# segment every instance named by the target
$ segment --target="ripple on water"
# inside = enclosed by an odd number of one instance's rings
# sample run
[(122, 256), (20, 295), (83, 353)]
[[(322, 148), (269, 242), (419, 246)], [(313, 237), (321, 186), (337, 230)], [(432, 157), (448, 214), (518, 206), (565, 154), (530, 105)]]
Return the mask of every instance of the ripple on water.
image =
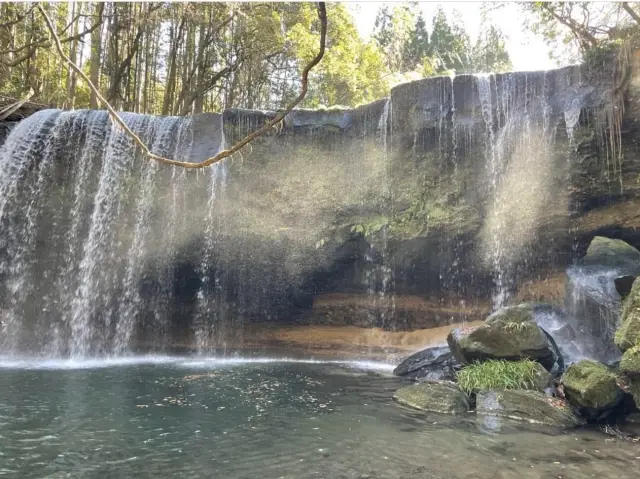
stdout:
[(502, 428), (502, 433), (485, 434), (473, 416), (457, 418), (419, 413), (399, 406), (390, 399), (393, 391), (404, 383), (398, 378), (357, 368), (354, 364), (335, 361), (219, 360), (212, 358), (155, 359), (130, 363), (128, 367), (121, 362), (116, 367), (16, 369), (0, 376), (0, 407), (5, 424), (0, 439), (0, 474), (27, 479), (46, 477), (154, 477), (298, 479), (394, 479), (441, 478), (458, 479), (567, 478), (610, 477), (635, 479), (640, 462), (636, 444), (605, 441), (606, 437), (589, 431), (564, 433)]

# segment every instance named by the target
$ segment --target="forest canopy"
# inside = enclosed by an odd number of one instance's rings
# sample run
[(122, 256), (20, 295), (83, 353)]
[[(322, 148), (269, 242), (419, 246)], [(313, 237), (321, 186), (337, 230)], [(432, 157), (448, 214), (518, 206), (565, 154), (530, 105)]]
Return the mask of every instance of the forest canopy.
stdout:
[[(63, 2), (42, 4), (57, 30), (68, 57), (81, 68), (116, 109), (150, 114), (185, 115), (234, 107), (254, 109), (279, 109), (290, 103), (299, 93), (301, 69), (316, 55), (319, 37), (315, 3), (193, 3)], [(416, 2), (385, 4), (378, 10), (372, 35), (365, 39), (360, 36), (353, 15), (344, 3), (327, 4), (328, 29), (326, 54), (309, 75), (309, 90), (300, 106), (342, 105), (353, 106), (387, 96), (391, 86), (406, 80), (443, 74), (504, 71), (512, 68), (505, 37), (497, 26), (484, 21), (476, 38), (471, 38), (462, 24), (439, 9), (431, 20), (426, 18)], [(97, 98), (64, 60), (57, 55), (43, 20), (34, 2), (0, 3), (0, 94), (18, 99), (28, 95), (32, 101), (63, 108), (101, 108)], [(575, 43), (578, 57), (602, 43), (623, 38), (638, 28), (640, 9), (636, 4), (621, 2), (604, 6), (583, 2), (520, 3), (525, 26), (544, 36), (549, 42)], [(488, 4), (486, 8), (499, 8), (499, 4)]]

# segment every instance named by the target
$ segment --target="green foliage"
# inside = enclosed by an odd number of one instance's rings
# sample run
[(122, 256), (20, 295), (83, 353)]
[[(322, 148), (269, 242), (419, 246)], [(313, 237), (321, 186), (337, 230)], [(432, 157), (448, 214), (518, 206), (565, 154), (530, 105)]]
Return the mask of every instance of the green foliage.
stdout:
[(544, 369), (539, 363), (529, 360), (512, 361), (498, 360), (489, 360), (484, 362), (477, 362), (467, 366), (457, 373), (457, 379), (459, 387), (468, 394), (481, 390), (494, 389), (516, 389), (535, 390), (539, 389), (540, 379), (540, 375)]

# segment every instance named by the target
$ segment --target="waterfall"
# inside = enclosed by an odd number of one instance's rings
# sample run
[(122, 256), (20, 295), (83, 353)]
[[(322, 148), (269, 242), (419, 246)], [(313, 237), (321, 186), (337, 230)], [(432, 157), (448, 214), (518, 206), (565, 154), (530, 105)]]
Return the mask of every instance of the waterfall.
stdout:
[[(194, 181), (189, 193), (197, 197), (197, 182), (194, 177), (143, 158), (130, 138), (108, 118), (106, 112), (44, 110), (33, 115), (16, 126), (0, 150), (0, 223), (4, 233), (0, 245), (0, 272), (5, 287), (0, 293), (7, 312), (2, 330), (2, 352), (8, 354), (31, 352), (51, 356), (82, 357), (100, 355), (121, 355), (129, 350), (137, 328), (149, 317), (160, 330), (168, 328), (172, 275), (169, 257), (194, 234), (189, 228), (200, 227), (195, 220), (201, 213), (190, 212), (195, 199), (185, 201), (186, 181)], [(156, 154), (189, 161), (192, 144), (191, 118), (155, 117), (126, 113), (121, 116), (127, 124)], [(150, 274), (156, 282), (150, 293), (143, 288)], [(205, 211), (208, 222), (203, 227), (209, 231), (212, 215)]]
[[(199, 267), (199, 272), (201, 285), (197, 293), (197, 308), (195, 320), (195, 329), (194, 333), (196, 350), (200, 354), (213, 350), (219, 341), (224, 338), (224, 332), (219, 329), (224, 322), (224, 309), (220, 273), (215, 266), (215, 259), (216, 249), (219, 232), (219, 217), (217, 208), (219, 196), (223, 195), (227, 174), (227, 163), (223, 161), (213, 165), (208, 170), (209, 196), (207, 204), (207, 226), (205, 232), (205, 243), (204, 250)], [(223, 133), (218, 152), (226, 147)]]

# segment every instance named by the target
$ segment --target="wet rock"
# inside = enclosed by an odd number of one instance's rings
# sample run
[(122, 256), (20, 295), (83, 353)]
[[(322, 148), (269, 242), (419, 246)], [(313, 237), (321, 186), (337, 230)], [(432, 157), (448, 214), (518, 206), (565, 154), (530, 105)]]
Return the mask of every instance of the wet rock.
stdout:
[(457, 329), (452, 330), (448, 336), (447, 341), (455, 357), (463, 364), (491, 359), (500, 359), (511, 360), (530, 359), (540, 363), (548, 370), (552, 370), (558, 359), (558, 349), (552, 345), (544, 331), (536, 324), (533, 306), (524, 304), (517, 306), (504, 308), (490, 315), (483, 325), (471, 330)]
[(624, 353), (620, 362), (619, 367), (620, 371), (630, 377), (640, 377), (640, 346), (636, 346), (629, 349)]
[(627, 275), (615, 278), (614, 282), (616, 290), (622, 299), (624, 299), (628, 296), (631, 291), (632, 286), (637, 276)]
[(636, 409), (640, 409), (640, 377), (629, 378), (628, 392), (632, 397), (635, 404)]
[(619, 275), (617, 270), (600, 266), (571, 267), (567, 271), (565, 290), (565, 308), (569, 316), (571, 324), (576, 332), (576, 341), (580, 346), (583, 355), (607, 363), (616, 361), (620, 358), (620, 353), (614, 342), (615, 332), (619, 325), (622, 304), (620, 296), (616, 289), (615, 280)]
[(634, 281), (631, 291), (628, 296), (624, 301), (622, 311), (621, 324), (615, 335), (615, 343), (621, 351), (625, 351), (640, 343), (640, 277)]
[(460, 363), (455, 359), (448, 346), (442, 347), (433, 347), (418, 352), (408, 357), (404, 360), (394, 369), (393, 373), (398, 376), (402, 376), (417, 380), (428, 380), (432, 381), (441, 380), (454, 380), (456, 370), (460, 369)]
[(596, 236), (592, 240), (582, 261), (583, 265), (604, 266), (617, 269), (624, 273), (636, 276), (640, 274), (640, 252), (635, 248), (624, 241), (617, 239), (613, 239), (600, 236)]
[(394, 395), (394, 399), (402, 404), (416, 409), (438, 413), (453, 414), (463, 414), (469, 410), (469, 400), (466, 394), (459, 389), (455, 383), (447, 381), (428, 381), (416, 384), (399, 389)]
[(486, 416), (504, 418), (536, 424), (541, 424), (565, 428), (571, 428), (583, 424), (583, 420), (576, 414), (567, 401), (549, 396), (537, 391), (521, 390), (488, 390), (479, 392), (476, 397), (476, 411), (479, 416)]
[(582, 414), (593, 420), (600, 419), (607, 416), (611, 410), (620, 404), (625, 395), (618, 385), (618, 378), (611, 370), (604, 365), (591, 360), (583, 360), (568, 367), (561, 379), (562, 386), (566, 399), (573, 405), (579, 408)]

